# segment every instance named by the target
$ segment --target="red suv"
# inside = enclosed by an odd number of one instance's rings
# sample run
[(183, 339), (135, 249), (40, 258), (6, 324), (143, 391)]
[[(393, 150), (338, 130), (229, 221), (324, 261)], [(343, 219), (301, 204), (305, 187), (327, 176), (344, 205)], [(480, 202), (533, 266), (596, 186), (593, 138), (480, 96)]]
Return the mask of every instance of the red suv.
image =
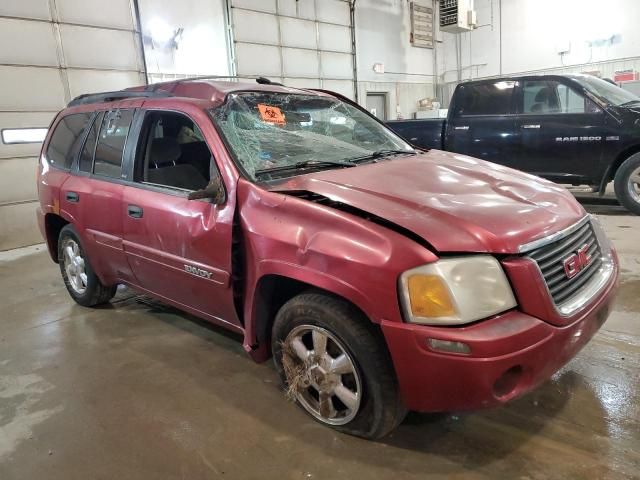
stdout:
[(462, 155), (414, 149), (355, 103), (335, 93), (288, 88), (262, 78), (255, 84), (192, 79), (79, 97), (55, 118), (43, 147), (39, 168), (39, 225), (72, 299), (88, 307), (110, 301), (121, 283), (244, 335), (244, 349), (258, 362), (272, 356), (289, 395), (317, 420), (345, 432), (369, 438), (382, 437), (400, 423), (406, 411), (457, 411), (501, 404), (528, 391), (551, 376), (585, 345), (608, 316), (618, 275), (616, 254), (600, 227), (565, 189), (533, 176)]

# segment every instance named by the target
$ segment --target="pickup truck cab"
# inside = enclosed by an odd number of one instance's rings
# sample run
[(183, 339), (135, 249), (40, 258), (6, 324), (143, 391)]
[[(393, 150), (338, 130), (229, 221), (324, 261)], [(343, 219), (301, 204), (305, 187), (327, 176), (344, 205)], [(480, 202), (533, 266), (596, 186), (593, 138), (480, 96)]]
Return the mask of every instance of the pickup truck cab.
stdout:
[(579, 351), (607, 318), (615, 289), (618, 270), (615, 252), (600, 227), (566, 190), (546, 180), (466, 156), (437, 151), (417, 151), (349, 99), (327, 92), (288, 88), (263, 80), (258, 84), (197, 80), (179, 81), (77, 98), (55, 117), (43, 146), (38, 173), (39, 225), (71, 297), (83, 307), (109, 302), (120, 283), (243, 335), (244, 349), (258, 362), (272, 357), (290, 396), (318, 421), (354, 435), (377, 439), (392, 430), (408, 411), (453, 411), (499, 405), (526, 392), (547, 379)]
[(543, 177), (562, 184), (589, 185), (602, 194), (610, 181), (614, 181), (616, 195), (621, 204), (634, 214), (640, 214), (640, 98), (601, 79), (588, 75), (575, 74), (571, 75), (545, 75), (512, 77), (466, 82), (458, 85), (451, 100), (447, 119), (409, 120), (388, 122), (392, 129), (415, 145), (465, 154), (507, 166)]

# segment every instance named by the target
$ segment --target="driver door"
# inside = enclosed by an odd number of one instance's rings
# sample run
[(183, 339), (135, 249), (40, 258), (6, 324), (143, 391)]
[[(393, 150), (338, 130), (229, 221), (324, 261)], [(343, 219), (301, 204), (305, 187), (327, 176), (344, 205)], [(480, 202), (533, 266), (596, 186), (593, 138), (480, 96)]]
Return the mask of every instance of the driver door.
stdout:
[(181, 308), (211, 320), (236, 326), (240, 325), (234, 306), (231, 284), (231, 241), (233, 212), (229, 202), (217, 204), (207, 200), (188, 200), (189, 193), (204, 188), (212, 178), (219, 175), (214, 160), (198, 125), (188, 117), (180, 113), (155, 110), (140, 111), (144, 116), (136, 151), (132, 182), (123, 188), (123, 207), (124, 251), (140, 288)]

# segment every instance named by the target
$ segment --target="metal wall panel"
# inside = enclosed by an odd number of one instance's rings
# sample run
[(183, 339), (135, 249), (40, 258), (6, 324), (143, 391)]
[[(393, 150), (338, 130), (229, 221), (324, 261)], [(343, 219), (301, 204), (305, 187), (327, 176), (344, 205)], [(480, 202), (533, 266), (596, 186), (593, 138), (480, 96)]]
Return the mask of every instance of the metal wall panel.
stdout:
[(280, 51), (279, 47), (242, 43), (236, 44), (237, 69), (240, 75), (259, 76), (280, 77), (282, 70)]
[[(55, 112), (4, 112), (0, 114), (0, 133), (3, 129), (18, 128), (47, 128), (55, 116)], [(38, 156), (42, 143), (4, 144), (0, 136), (0, 159), (31, 156)]]
[(27, 202), (14, 204), (4, 205), (0, 207), (0, 251), (23, 246), (32, 245), (43, 242), (43, 240), (36, 223), (36, 214), (37, 202)]
[(262, 11), (274, 14), (277, 10), (277, 4), (276, 0), (233, 0), (233, 6), (244, 9)]
[(135, 33), (131, 32), (89, 27), (82, 27), (71, 25), (60, 25), (60, 31), (66, 63), (68, 68), (92, 68), (108, 70), (123, 70), (138, 71), (138, 57), (136, 49)]
[(233, 19), (235, 39), (239, 42), (247, 42), (265, 44), (278, 45), (279, 41), (279, 30), (277, 17), (271, 14), (260, 13), (238, 9), (233, 9)]
[(321, 52), (321, 58), (322, 76), (328, 79), (352, 79), (352, 56), (348, 54), (329, 52)]
[(23, 17), (26, 18), (48, 20), (52, 19), (49, 4), (49, 0), (4, 0), (0, 2), (0, 15), (5, 16)]
[(295, 19), (295, 18), (282, 17), (280, 20), (282, 46), (314, 49), (318, 49), (317, 40), (317, 36), (315, 35), (316, 23), (312, 21)]
[(351, 32), (350, 28), (336, 25), (319, 23), (318, 25), (319, 31), (319, 49), (324, 50), (351, 53), (352, 49), (351, 38)]
[(141, 73), (125, 71), (85, 70), (79, 69), (68, 70), (67, 75), (71, 98), (86, 93), (91, 93), (114, 90), (119, 90), (134, 85), (139, 85), (144, 83), (144, 78)]
[(89, 25), (123, 29), (128, 30), (133, 30), (135, 26), (134, 18), (132, 14), (130, 0), (56, 0), (56, 8), (59, 20), (63, 22), (85, 25)]
[(318, 55), (317, 51), (313, 50), (307, 50), (288, 48), (283, 48), (283, 72), (285, 76), (301, 78), (320, 78)]
[[(304, 86), (323, 87), (326, 81), (334, 80), (347, 96), (354, 98), (354, 77), (355, 54), (353, 50), (350, 4), (348, 0), (286, 0), (268, 1), (246, 0), (229, 0), (233, 47), (233, 52), (236, 74), (242, 77), (266, 76), (293, 86)], [(350, 81), (353, 86), (345, 91), (345, 80)]]
[(316, 1), (316, 17), (319, 22), (331, 23), (349, 26), (351, 22), (350, 19), (349, 2), (342, 0), (323, 0), (319, 1)]
[(57, 111), (64, 107), (65, 103), (64, 87), (60, 71), (56, 68), (21, 67), (9, 66), (0, 66), (0, 77), (2, 81), (2, 88), (0, 88), (0, 116), (2, 111)]
[[(55, 31), (52, 25), (47, 22), (38, 22), (23, 20), (0, 18), (0, 64), (34, 65), (43, 66), (58, 66), (58, 60)], [(21, 38), (30, 38), (29, 42), (15, 41)]]
[[(0, 204), (28, 201), (33, 201), (37, 199), (36, 172), (38, 157), (2, 159), (0, 161), (0, 170), (4, 178), (19, 179), (22, 181), (3, 182), (3, 187), (0, 191)], [(28, 220), (35, 221), (34, 217)]]
[[(0, 129), (31, 128), (47, 128), (56, 112), (63, 108), (71, 98), (83, 93), (118, 89), (144, 83), (145, 77), (135, 18), (131, 0), (109, 0), (108, 5), (102, 0), (0, 0), (0, 16), (14, 18), (0, 18), (0, 77), (2, 84), (0, 91)], [(41, 147), (41, 143), (5, 144), (0, 135), (0, 177), (2, 181), (0, 192), (0, 249), (12, 248), (42, 241), (35, 222), (36, 194), (35, 174), (37, 158)]]

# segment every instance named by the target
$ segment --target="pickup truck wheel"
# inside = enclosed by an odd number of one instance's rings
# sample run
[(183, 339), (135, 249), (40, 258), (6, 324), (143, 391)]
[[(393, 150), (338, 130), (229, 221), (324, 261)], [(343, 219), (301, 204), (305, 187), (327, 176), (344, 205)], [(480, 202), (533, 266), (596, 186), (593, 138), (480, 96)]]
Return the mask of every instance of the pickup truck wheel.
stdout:
[(60, 232), (58, 244), (58, 262), (65, 285), (70, 295), (78, 304), (88, 307), (106, 303), (116, 294), (117, 285), (106, 286), (102, 284), (94, 272), (86, 256), (77, 233), (72, 225), (66, 225)]
[(623, 206), (636, 215), (640, 215), (640, 153), (636, 153), (624, 161), (616, 173), (614, 181), (614, 187), (617, 198)]
[(290, 397), (318, 421), (346, 433), (370, 439), (383, 437), (397, 426), (404, 418), (406, 411), (400, 400), (397, 382), (390, 357), (382, 338), (374, 332), (372, 324), (347, 302), (320, 293), (305, 293), (293, 298), (280, 309), (275, 320), (272, 333), (272, 348), (276, 367)]

